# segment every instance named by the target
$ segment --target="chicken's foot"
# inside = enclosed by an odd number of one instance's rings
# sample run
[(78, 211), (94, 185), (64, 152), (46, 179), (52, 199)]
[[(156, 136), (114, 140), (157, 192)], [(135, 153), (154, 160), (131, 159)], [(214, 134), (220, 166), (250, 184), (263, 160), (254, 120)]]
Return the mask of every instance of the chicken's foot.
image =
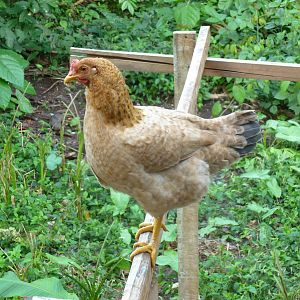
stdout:
[[(138, 241), (139, 238), (141, 234), (142, 234), (146, 232), (153, 232), (153, 227), (155, 223), (155, 220), (153, 224), (151, 223), (144, 222), (140, 224), (139, 225), (139, 229), (136, 234), (135, 237), (136, 240)], [(166, 224), (161, 223), (161, 229), (162, 227), (163, 231), (167, 231), (167, 229), (165, 225)]]
[(132, 260), (134, 256), (139, 255), (137, 254), (148, 252), (150, 255), (152, 268), (154, 268), (157, 254), (157, 250), (159, 246), (159, 237), (160, 229), (167, 230), (165, 226), (162, 221), (163, 221), (163, 217), (159, 217), (161, 218), (155, 218), (153, 224), (149, 223), (144, 223), (140, 224), (140, 228), (137, 233), (136, 236), (137, 241), (139, 237), (142, 233), (149, 232), (153, 232), (152, 235), (150, 243), (140, 242), (136, 242), (133, 246), (133, 248), (138, 248), (134, 250), (130, 256), (131, 261)]

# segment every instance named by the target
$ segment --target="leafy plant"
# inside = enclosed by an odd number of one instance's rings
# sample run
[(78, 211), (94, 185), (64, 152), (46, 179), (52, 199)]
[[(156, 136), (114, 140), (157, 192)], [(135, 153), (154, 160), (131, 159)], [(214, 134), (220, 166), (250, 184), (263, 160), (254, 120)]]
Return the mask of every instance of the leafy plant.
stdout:
[[(33, 110), (29, 100), (23, 95), (27, 93), (35, 96), (35, 91), (32, 85), (28, 81), (24, 80), (24, 69), (28, 66), (28, 62), (19, 55), (12, 51), (3, 49), (0, 49), (0, 87), (1, 91), (0, 96), (0, 109), (5, 109), (9, 107), (13, 107), (13, 103), (17, 104), (22, 112), (27, 113), (31, 113)], [(13, 96), (12, 88), (16, 89)]]
[(163, 255), (159, 255), (157, 258), (157, 262), (156, 260), (157, 265), (163, 266), (167, 266), (171, 267), (171, 269), (177, 272), (178, 272), (178, 257), (177, 252), (176, 252), (173, 250), (168, 250), (164, 251)]
[(67, 293), (64, 289), (59, 279), (55, 278), (48, 278), (40, 279), (30, 283), (22, 281), (12, 272), (7, 272), (4, 277), (0, 278), (0, 296), (4, 297), (25, 296), (36, 296), (57, 298), (64, 299), (78, 299), (77, 295)]
[(79, 290), (79, 295), (83, 298), (93, 300), (100, 300), (104, 290), (103, 289), (105, 282), (116, 267), (122, 262), (123, 258), (118, 258), (111, 261), (106, 265), (111, 266), (109, 270), (105, 271), (101, 267), (101, 261), (103, 254), (103, 250), (109, 236), (111, 230), (114, 224), (112, 223), (107, 233), (100, 250), (96, 265), (93, 272), (93, 276), (87, 278), (85, 270), (72, 260), (64, 256), (56, 257), (52, 255), (48, 254), (47, 255), (48, 258), (59, 265), (70, 268), (63, 272), (64, 276), (68, 277), (72, 282), (78, 286)]
[(119, 2), (121, 5), (122, 12), (123, 11), (128, 10), (133, 16), (136, 6), (137, 8), (136, 1), (137, 0), (119, 0)]
[(285, 121), (268, 120), (265, 127), (274, 131), (275, 133), (275, 137), (280, 140), (284, 140), (290, 142), (294, 142), (298, 144), (300, 144), (300, 124), (297, 122), (292, 120), (286, 121)]

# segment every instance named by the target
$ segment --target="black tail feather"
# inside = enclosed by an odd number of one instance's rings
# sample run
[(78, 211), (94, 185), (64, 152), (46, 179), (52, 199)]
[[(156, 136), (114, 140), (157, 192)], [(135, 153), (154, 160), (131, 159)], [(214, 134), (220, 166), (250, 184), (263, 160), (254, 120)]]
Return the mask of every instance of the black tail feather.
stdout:
[(260, 126), (258, 122), (255, 122), (253, 121), (241, 126), (245, 129), (244, 130), (242, 134), (240, 135), (242, 135), (246, 138), (247, 144), (244, 148), (235, 148), (236, 151), (242, 156), (243, 156), (250, 152), (255, 148), (256, 144), (256, 143), (260, 141), (262, 137), (261, 132)]

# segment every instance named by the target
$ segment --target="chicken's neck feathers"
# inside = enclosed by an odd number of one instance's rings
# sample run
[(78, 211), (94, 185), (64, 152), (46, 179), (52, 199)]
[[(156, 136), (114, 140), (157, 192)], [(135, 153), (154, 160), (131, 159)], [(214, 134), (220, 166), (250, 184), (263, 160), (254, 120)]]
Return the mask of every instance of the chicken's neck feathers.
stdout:
[(137, 123), (141, 120), (143, 115), (142, 111), (134, 106), (130, 98), (129, 93), (125, 84), (123, 80), (123, 82), (116, 82), (114, 86), (106, 86), (100, 82), (96, 82), (96, 83), (88, 88), (86, 94), (87, 100), (92, 107), (100, 113), (101, 113), (106, 124), (119, 125), (126, 127), (131, 127)]

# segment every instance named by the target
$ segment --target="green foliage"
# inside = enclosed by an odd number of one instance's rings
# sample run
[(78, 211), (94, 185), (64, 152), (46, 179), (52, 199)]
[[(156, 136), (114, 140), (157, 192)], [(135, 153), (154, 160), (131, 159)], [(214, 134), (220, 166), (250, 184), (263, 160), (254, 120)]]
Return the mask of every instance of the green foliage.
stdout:
[(178, 272), (178, 256), (176, 251), (172, 250), (166, 250), (163, 255), (158, 256), (156, 261), (157, 265), (162, 266), (167, 266), (171, 267), (171, 269), (177, 272)]
[(297, 122), (292, 120), (286, 121), (282, 121), (268, 120), (265, 127), (266, 128), (275, 132), (275, 137), (280, 140), (283, 140), (300, 144), (300, 124)]
[[(24, 54), (30, 60), (43, 53), (51, 53), (53, 48), (62, 59), (67, 55), (71, 46), (104, 49), (166, 53), (172, 53), (172, 31), (177, 29), (198, 30), (200, 25), (212, 25), (212, 34), (210, 56), (245, 59), (279, 61), (300, 63), (299, 50), (299, 3), (295, 0), (290, 1), (282, 0), (238, 1), (224, 0), (218, 1), (212, 0), (206, 3), (179, 1), (146, 1), (130, 0), (87, 2), (75, 5), (71, 0), (61, 1), (29, 0), (3, 4), (0, 14), (0, 41), (8, 48)], [(248, 101), (258, 102), (261, 107), (272, 114), (278, 114), (282, 108), (288, 108), (295, 116), (300, 114), (300, 83), (280, 82), (264, 80), (220, 78), (214, 80), (204, 79), (210, 91), (214, 90), (219, 86), (225, 86), (227, 90), (239, 104)], [(137, 102), (155, 104), (170, 98), (173, 90), (172, 76), (158, 75), (131, 74), (128, 78), (127, 82)], [(50, 58), (54, 68), (59, 68), (58, 58)], [(6, 89), (3, 102), (6, 101), (10, 90)]]
[[(9, 107), (14, 107), (13, 103), (17, 104), (22, 112), (31, 113), (33, 110), (29, 100), (23, 95), (27, 93), (35, 96), (35, 91), (31, 84), (24, 79), (24, 69), (28, 66), (28, 62), (15, 52), (8, 50), (0, 49), (0, 87), (1, 91), (0, 96), (0, 109), (4, 110)], [(14, 98), (12, 88), (15, 89), (15, 96)]]
[(56, 169), (60, 164), (61, 166), (62, 160), (63, 159), (54, 152), (52, 152), (47, 156), (46, 161), (46, 163), (47, 169), (52, 171)]
[(121, 7), (122, 11), (126, 11), (127, 9), (133, 16), (134, 12), (134, 11), (137, 5), (136, 4), (136, 0), (119, 0), (119, 2), (121, 5)]
[[(95, 287), (94, 292), (113, 299), (119, 298), (121, 289), (116, 287), (123, 284), (120, 275), (120, 270), (129, 270), (129, 254), (132, 248), (131, 239), (137, 228), (126, 226), (136, 224), (142, 220), (143, 216), (141, 209), (128, 196), (117, 193), (111, 195), (103, 189), (81, 158), (81, 166), (76, 178), (80, 183), (74, 181), (74, 171), (77, 172), (77, 161), (65, 161), (60, 163), (61, 154), (59, 150), (59, 144), (54, 143), (51, 136), (40, 137), (28, 131), (19, 131), (17, 126), (10, 127), (2, 124), (0, 132), (0, 162), (5, 161), (5, 170), (0, 174), (1, 181), (5, 175), (6, 185), (1, 187), (0, 200), (0, 242), (2, 250), (0, 254), (0, 277), (11, 269), (24, 281), (31, 282), (41, 278), (58, 277), (63, 276), (63, 284), (68, 286), (73, 285), (72, 291), (83, 298), (85, 294), (84, 289), (76, 280), (88, 284), (86, 280)], [(79, 185), (82, 214), (82, 219), (78, 218), (78, 190)], [(119, 219), (124, 215), (124, 208), (131, 217), (131, 221)], [(5, 115), (10, 119), (10, 114), (1, 114), (1, 120), (5, 120)], [(117, 291), (109, 288), (112, 280)], [(91, 273), (91, 269), (96, 270), (99, 265), (97, 273)], [(5, 186), (8, 193), (2, 192)], [(67, 274), (73, 276), (74, 278), (67, 277)], [(127, 203), (124, 207), (122, 200)], [(49, 161), (54, 154), (53, 161)], [(50, 170), (56, 165), (55, 170)]]
[(212, 116), (215, 117), (219, 116), (222, 111), (222, 106), (220, 101), (216, 101), (218, 102), (215, 102), (212, 108)]
[[(244, 159), (236, 164), (232, 171), (231, 176), (215, 182), (211, 187), (209, 193), (200, 204), (199, 213), (201, 222), (199, 234), (208, 240), (219, 241), (219, 248), (216, 254), (207, 256), (200, 264), (200, 290), (202, 297), (210, 299), (280, 299), (284, 290), (289, 297), (284, 299), (297, 299), (299, 295), (299, 249), (295, 243), (296, 237), (300, 236), (300, 227), (297, 218), (300, 200), (299, 171), (296, 167), (300, 165), (300, 156), (297, 150), (297, 144), (287, 141), (275, 140), (271, 146), (259, 145), (255, 157)], [(213, 226), (212, 222), (220, 219), (225, 222), (220, 226)], [(274, 257), (269, 254), (276, 250), (278, 258), (276, 263)], [(224, 298), (217, 297), (224, 294)], [(228, 174), (229, 169), (223, 174)]]
[[(83, 136), (79, 117), (68, 110), (64, 116), (59, 143), (55, 142), (51, 135), (38, 136), (27, 130), (20, 131), (16, 112), (12, 123), (10, 114), (1, 113), (0, 142), (0, 256), (0, 275), (5, 277), (10, 269), (24, 282), (63, 276), (62, 283), (82, 298), (119, 299), (124, 283), (123, 272), (127, 272), (130, 265), (128, 258), (137, 224), (144, 218), (139, 206), (126, 195), (101, 188), (83, 159)], [(299, 218), (299, 175), (300, 171), (299, 140), (300, 84), (287, 81), (279, 82), (263, 80), (221, 78), (215, 77), (202, 80), (198, 107), (214, 92), (228, 92), (232, 97), (231, 104), (261, 106), (267, 114), (276, 114), (280, 120), (270, 120), (266, 123), (263, 144), (259, 145), (254, 156), (243, 159), (218, 177), (200, 205), (200, 295), (206, 299), (299, 299), (299, 247), (297, 243), (300, 237)], [(211, 24), (212, 32), (210, 56), (273, 61), (300, 62), (299, 50), (299, 2), (280, 0), (273, 1), (213, 0), (207, 2), (172, 0), (142, 1), (79, 1), (33, 0), (12, 2), (0, 1), (0, 42), (6, 49), (13, 49), (31, 61), (41, 70), (47, 69), (43, 55), (50, 57), (51, 69), (58, 69), (61, 61), (66, 59), (70, 46), (105, 49), (147, 52), (172, 53), (172, 30), (198, 30), (200, 25)], [(12, 51), (2, 49), (0, 53), (0, 106), (2, 110), (18, 106), (24, 113), (33, 110), (25, 95), (34, 93), (33, 87), (24, 80), (24, 70), (29, 63)], [(173, 75), (125, 72), (127, 82), (135, 103), (144, 104), (159, 104), (171, 101), (173, 90)], [(176, 228), (174, 212), (170, 212), (168, 230), (163, 236), (163, 251), (158, 257), (159, 272), (158, 276), (164, 299), (177, 299), (176, 274), (178, 270), (176, 250)], [(68, 114), (72, 119), (69, 125), (78, 132), (77, 140), (79, 145), (76, 161), (65, 160), (64, 128)], [(221, 115), (223, 102), (217, 100), (211, 109), (214, 116)], [(295, 119), (287, 121), (286, 109)], [(203, 247), (210, 242), (214, 244), (201, 251)]]
[(25, 296), (36, 296), (57, 298), (64, 299), (78, 299), (78, 297), (70, 294), (65, 291), (60, 281), (56, 278), (50, 278), (40, 279), (30, 283), (22, 281), (12, 272), (7, 272), (4, 277), (0, 278), (0, 296), (4, 297)]

